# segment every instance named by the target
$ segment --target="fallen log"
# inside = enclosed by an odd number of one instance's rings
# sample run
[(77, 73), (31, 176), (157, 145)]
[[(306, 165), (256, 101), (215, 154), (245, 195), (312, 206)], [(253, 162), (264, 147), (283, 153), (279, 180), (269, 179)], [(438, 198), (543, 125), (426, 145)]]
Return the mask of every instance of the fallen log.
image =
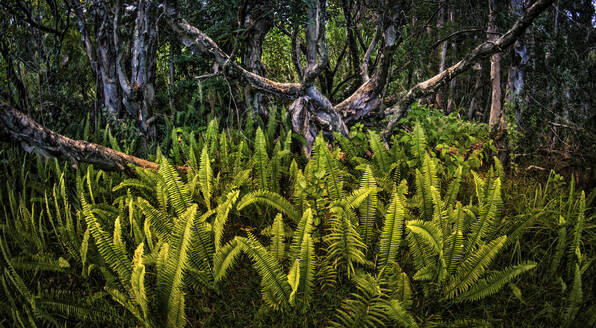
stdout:
[(46, 158), (56, 158), (70, 162), (75, 169), (81, 163), (88, 163), (104, 170), (125, 172), (130, 175), (134, 174), (129, 165), (158, 170), (159, 164), (114, 150), (101, 145), (81, 140), (74, 140), (59, 134), (44, 127), (25, 114), (10, 105), (0, 101), (0, 140), (12, 139), (20, 144), (26, 152), (34, 152)]

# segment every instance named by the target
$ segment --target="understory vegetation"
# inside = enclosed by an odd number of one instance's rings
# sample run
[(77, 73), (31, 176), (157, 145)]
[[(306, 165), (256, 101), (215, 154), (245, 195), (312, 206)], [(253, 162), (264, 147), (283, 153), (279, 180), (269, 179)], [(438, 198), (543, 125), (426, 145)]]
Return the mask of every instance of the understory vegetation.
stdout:
[[(386, 146), (378, 134), (360, 124), (353, 125), (349, 138), (338, 134), (331, 144), (318, 134), (309, 159), (301, 151), (304, 141), (290, 130), (284, 114), (272, 109), (268, 124), (248, 122), (245, 129), (223, 130), (217, 120), (211, 120), (206, 128), (169, 127), (169, 138), (149, 146), (159, 170), (133, 168), (134, 176), (100, 170), (84, 163), (73, 169), (68, 163), (27, 154), (15, 145), (1, 148), (0, 178), (1, 220), (0, 325), (27, 327), (39, 326), (196, 327), (206, 326), (281, 327), (421, 327), (542, 326), (587, 327), (596, 325), (596, 291), (594, 287), (596, 233), (593, 208), (596, 192), (578, 189), (573, 178), (565, 179), (553, 171), (546, 177), (507, 174), (497, 158), (486, 124), (467, 122), (416, 105)], [(77, 136), (130, 153), (135, 140), (115, 139), (108, 128), (90, 133), (88, 119)]]

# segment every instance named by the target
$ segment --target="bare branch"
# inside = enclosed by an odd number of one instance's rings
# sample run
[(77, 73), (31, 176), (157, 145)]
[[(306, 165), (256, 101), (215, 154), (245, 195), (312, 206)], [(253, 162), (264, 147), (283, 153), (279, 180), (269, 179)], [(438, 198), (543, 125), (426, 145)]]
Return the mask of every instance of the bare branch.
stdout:
[(384, 132), (384, 136), (388, 136), (403, 112), (405, 107), (409, 106), (414, 100), (433, 93), (440, 87), (448, 82), (453, 78), (471, 68), (476, 62), (493, 54), (499, 52), (513, 44), (538, 15), (554, 2), (554, 0), (538, 0), (519, 18), (511, 29), (495, 41), (488, 41), (479, 45), (471, 51), (457, 63), (431, 78), (417, 84), (405, 93), (396, 105), (386, 111), (386, 114), (391, 115), (387, 126)]

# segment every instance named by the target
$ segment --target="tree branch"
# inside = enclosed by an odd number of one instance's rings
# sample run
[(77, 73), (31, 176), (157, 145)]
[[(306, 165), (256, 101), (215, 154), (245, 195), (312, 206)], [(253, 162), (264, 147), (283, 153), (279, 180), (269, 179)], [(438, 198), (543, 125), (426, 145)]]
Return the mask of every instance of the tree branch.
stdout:
[(4, 138), (8, 137), (17, 142), (28, 152), (35, 152), (41, 156), (60, 159), (69, 161), (75, 167), (81, 162), (90, 163), (101, 169), (124, 172), (130, 175), (134, 174), (127, 165), (133, 165), (145, 168), (158, 169), (158, 164), (99, 145), (82, 140), (74, 140), (56, 133), (42, 126), (20, 111), (0, 100), (0, 135)]
[(512, 45), (539, 14), (552, 4), (555, 0), (538, 0), (518, 19), (512, 28), (496, 40), (484, 42), (476, 47), (457, 63), (431, 78), (417, 84), (402, 95), (398, 103), (385, 112), (387, 115), (391, 115), (386, 128), (383, 133), (386, 138), (391, 132), (393, 127), (397, 122), (403, 113), (405, 108), (411, 104), (414, 100), (425, 96), (434, 93), (436, 89), (447, 83), (453, 78), (469, 69), (478, 61), (502, 50)]

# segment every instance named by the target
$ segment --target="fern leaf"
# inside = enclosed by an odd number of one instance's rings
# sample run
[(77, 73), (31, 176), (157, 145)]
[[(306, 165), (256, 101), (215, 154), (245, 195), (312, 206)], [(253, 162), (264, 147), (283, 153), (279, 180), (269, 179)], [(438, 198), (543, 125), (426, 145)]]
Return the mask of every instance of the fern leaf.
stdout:
[(256, 173), (257, 183), (258, 189), (265, 190), (269, 190), (269, 182), (271, 174), (270, 173), (269, 158), (267, 154), (266, 145), (266, 141), (263, 132), (259, 126), (256, 133), (255, 144), (255, 153), (254, 157)]
[(440, 229), (432, 222), (425, 221), (419, 220), (412, 220), (407, 222), (406, 226), (410, 232), (419, 236), (426, 244), (430, 246), (433, 252), (438, 255), (439, 253), (443, 251), (442, 234)]
[(88, 227), (100, 254), (106, 263), (115, 271), (124, 287), (128, 284), (132, 271), (131, 272), (130, 261), (127, 255), (121, 247), (116, 247), (113, 243), (109, 235), (101, 226), (91, 210), (91, 206), (86, 201), (83, 195), (81, 195), (81, 205)]
[(282, 270), (281, 264), (257, 241), (255, 237), (249, 234), (247, 238), (241, 237), (236, 237), (238, 243), (246, 254), (250, 257), (253, 262), (254, 268), (261, 277), (264, 295), (270, 293), (275, 299), (264, 298), (270, 305), (275, 308), (288, 306), (291, 292), (291, 288), (288, 282), (287, 277)]
[(389, 158), (387, 150), (385, 146), (382, 142), (379, 136), (373, 131), (369, 130), (368, 132), (369, 136), (368, 141), (369, 139), (369, 144), (373, 153), (373, 158), (379, 170), (382, 174), (388, 174), (390, 171), (391, 160)]
[(281, 213), (278, 213), (275, 218), (273, 223), (271, 232), (272, 234), (271, 244), (269, 249), (273, 256), (279, 260), (280, 262), (284, 260), (285, 254), (285, 246), (284, 237), (285, 239), (284, 225)]
[(190, 207), (191, 203), (190, 191), (180, 177), (173, 166), (169, 164), (165, 158), (160, 162), (159, 172), (163, 179), (167, 193), (171, 201), (171, 204), (178, 216), (182, 215)]
[(454, 204), (457, 198), (462, 180), (463, 167), (459, 166), (455, 172), (455, 176), (449, 185), (448, 188), (445, 199), (445, 202), (446, 206), (450, 206), (448, 205)]
[(214, 260), (213, 274), (215, 282), (221, 281), (226, 275), (230, 267), (234, 265), (239, 255), (241, 254), (242, 248), (238, 246), (238, 242), (237, 239), (233, 239), (226, 244), (222, 247), (215, 253)]
[(563, 321), (562, 326), (567, 327), (571, 326), (575, 321), (576, 316), (580, 308), (583, 299), (582, 284), (582, 276), (579, 264), (577, 262), (575, 265), (574, 278), (571, 291), (568, 300), (568, 304), (563, 315)]
[(198, 174), (199, 176), (199, 183), (201, 188), (201, 192), (203, 196), (205, 203), (208, 209), (211, 209), (211, 202), (210, 202), (213, 191), (213, 173), (208, 152), (207, 145), (205, 145), (202, 150), (201, 154), (201, 158), (199, 170)]
[(424, 130), (418, 121), (414, 127), (410, 146), (411, 152), (414, 158), (419, 165), (421, 165), (423, 161), (424, 157), (427, 153), (427, 149), (426, 138), (424, 132)]
[(223, 234), (224, 228), (230, 211), (237, 199), (240, 191), (236, 190), (228, 193), (226, 201), (221, 204), (217, 207), (217, 214), (214, 222), (213, 223), (214, 240), (215, 250), (217, 251), (221, 246), (221, 241)]
[(519, 275), (536, 267), (536, 262), (527, 262), (519, 265), (507, 268), (505, 270), (488, 274), (487, 278), (479, 280), (474, 286), (454, 299), (455, 302), (476, 301), (497, 293), (506, 284)]
[(299, 257), (299, 256), (303, 241), (308, 234), (312, 233), (313, 227), (313, 219), (312, 210), (308, 207), (304, 212), (293, 234), (292, 242), (290, 246), (290, 259), (293, 260)]
[(472, 236), (470, 237), (466, 246), (466, 254), (469, 254), (475, 246), (481, 242), (481, 240), (490, 235), (495, 231), (499, 222), (498, 221), (502, 204), (501, 199), (501, 186), (500, 179), (497, 178), (491, 185), (485, 200), (481, 206), (479, 217), (472, 225), (471, 229)]
[(158, 261), (157, 274), (157, 284), (156, 291), (159, 297), (161, 309), (167, 316), (168, 326), (172, 326), (179, 327), (184, 325), (184, 272), (189, 266), (189, 250), (193, 242), (195, 230), (193, 228), (198, 205), (194, 204), (187, 209), (178, 219), (175, 226), (169, 243), (168, 252), (163, 262)]
[(291, 288), (291, 293), (289, 298), (289, 302), (292, 306), (295, 302), (297, 292), (299, 287), (300, 279), (300, 270), (299, 261), (297, 258), (292, 266), (288, 274), (288, 282)]
[(314, 243), (309, 233), (304, 238), (301, 245), (299, 261), (300, 265), (300, 283), (298, 288), (298, 292), (304, 302), (307, 304), (311, 301), (314, 290), (313, 290), (315, 275), (315, 264), (316, 266)]
[(142, 311), (144, 318), (147, 319), (148, 314), (148, 304), (144, 278), (145, 276), (145, 266), (143, 263), (143, 243), (141, 243), (135, 251), (133, 259), (133, 267), (131, 277), (131, 289), (133, 293), (135, 302), (139, 305)]
[(574, 229), (573, 237), (572, 241), (570, 245), (570, 254), (576, 259), (578, 263), (582, 264), (582, 256), (580, 246), (585, 217), (585, 210), (586, 206), (585, 197), (585, 193), (586, 192), (582, 191), (579, 206), (577, 220)]
[(401, 302), (397, 300), (390, 300), (388, 303), (388, 315), (390, 319), (396, 322), (403, 327), (418, 327), (414, 319), (407, 311), (403, 306)]
[(376, 183), (369, 165), (368, 167), (367, 165), (360, 183), (360, 189), (371, 189), (370, 193), (359, 206), (360, 218), (360, 223), (363, 240), (369, 249), (372, 249), (373, 244), (375, 218), (377, 201)]
[(391, 263), (395, 260), (402, 238), (405, 213), (405, 209), (397, 192), (394, 192), (392, 199), (385, 216), (384, 224), (380, 239), (379, 260), (379, 266), (382, 268)]
[(453, 298), (466, 291), (478, 280), (492, 262), (503, 246), (508, 236), (502, 236), (486, 244), (481, 246), (478, 250), (471, 254), (462, 262), (455, 275), (453, 281), (446, 294), (448, 298)]
[(288, 216), (293, 222), (298, 222), (300, 217), (297, 211), (291, 203), (280, 195), (274, 192), (262, 190), (259, 190), (245, 195), (237, 204), (237, 208), (239, 211), (252, 204), (256, 204), (261, 203), (272, 207), (282, 213)]

